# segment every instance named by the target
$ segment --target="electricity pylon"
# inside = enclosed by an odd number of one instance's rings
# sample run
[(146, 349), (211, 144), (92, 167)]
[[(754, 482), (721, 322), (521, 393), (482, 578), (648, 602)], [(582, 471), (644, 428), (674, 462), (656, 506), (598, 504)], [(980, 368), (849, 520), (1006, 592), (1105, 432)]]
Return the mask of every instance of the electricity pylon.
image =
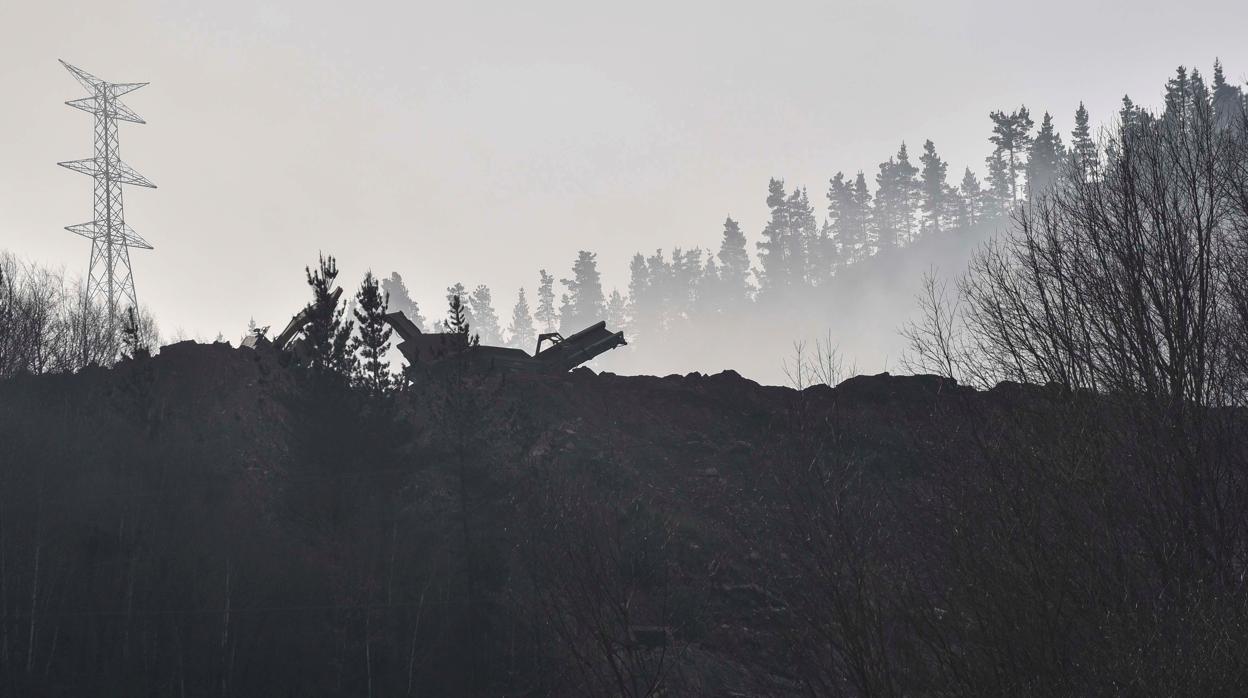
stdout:
[(129, 184), (156, 189), (154, 184), (121, 161), (118, 152), (118, 121), (146, 123), (118, 98), (149, 83), (107, 83), (62, 60), (61, 64), (92, 94), (65, 104), (95, 115), (93, 158), (57, 163), (61, 166), (94, 177), (94, 221), (65, 227), (69, 231), (92, 240), (92, 246), (86, 292), (88, 302), (102, 296), (106, 304), (108, 331), (115, 333), (126, 304), (133, 309), (138, 307), (129, 253), (130, 248), (153, 249), (148, 243), (126, 224), (124, 215), (122, 185)]

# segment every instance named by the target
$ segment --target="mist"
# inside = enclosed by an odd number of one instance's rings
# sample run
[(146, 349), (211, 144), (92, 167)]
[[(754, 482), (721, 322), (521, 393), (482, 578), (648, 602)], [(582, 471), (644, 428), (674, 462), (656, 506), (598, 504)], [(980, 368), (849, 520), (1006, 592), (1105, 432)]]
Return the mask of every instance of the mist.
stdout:
[[(699, 248), (715, 252), (725, 216), (740, 222), (753, 263), (768, 214), (765, 185), (772, 176), (806, 190), (821, 221), (828, 178), (863, 170), (872, 189), (878, 164), (907, 142), (915, 161), (925, 139), (934, 140), (955, 184), (968, 165), (983, 179), (990, 111), (1029, 106), (1036, 118), (1048, 110), (1064, 135), (1081, 100), (1097, 125), (1113, 123), (1123, 92), (1154, 105), (1162, 78), (1180, 64), (1223, 62), (1236, 82), (1248, 61), (1233, 18), (1243, 12), (1235, 3), (1207, 4), (1202, 32), (1174, 32), (1190, 11), (1161, 3), (1138, 4), (1129, 16), (1109, 7), (1064, 2), (1033, 13), (967, 2), (918, 7), (903, 3), (836, 3), (636, 5), (602, 12), (571, 3), (530, 4), (523, 11), (471, 3), (450, 7), (395, 4), (125, 2), (103, 6), (54, 3), (0, 8), (0, 26), (16, 28), (0, 47), (0, 76), (13, 98), (0, 119), (7, 138), (0, 181), (0, 248), (72, 276), (85, 273), (87, 245), (61, 228), (87, 217), (89, 185), (53, 164), (89, 153), (90, 120), (61, 102), (78, 96), (78, 86), (55, 63), (61, 57), (109, 80), (153, 83), (126, 99), (148, 123), (122, 127), (121, 155), (161, 187), (128, 194), (127, 220), (157, 248), (134, 256), (138, 294), (169, 336), (239, 338), (250, 320), (280, 326), (304, 303), (303, 269), (322, 251), (338, 257), (345, 280), (399, 271), (421, 306), (440, 318), (446, 286), (487, 284), (506, 311), (520, 286), (535, 294), (538, 268), (563, 279), (580, 249), (597, 253), (605, 293), (627, 291), (632, 254)], [(754, 326), (722, 346), (694, 337), (665, 344), (661, 358), (607, 357), (600, 369), (658, 372), (736, 368), (763, 381), (781, 381), (780, 355), (796, 340), (829, 332), (863, 371), (892, 367), (911, 279), (898, 270), (878, 269), (849, 302), (830, 299), (821, 315), (792, 328)]]

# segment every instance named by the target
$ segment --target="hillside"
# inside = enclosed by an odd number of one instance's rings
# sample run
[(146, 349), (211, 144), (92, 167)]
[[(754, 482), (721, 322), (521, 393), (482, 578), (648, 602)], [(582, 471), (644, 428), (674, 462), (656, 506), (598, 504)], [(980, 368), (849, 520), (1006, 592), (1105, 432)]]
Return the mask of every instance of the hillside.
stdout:
[(1102, 464), (1143, 463), (1155, 446), (1146, 431), (1123, 431), (1122, 411), (1096, 401), (1013, 384), (982, 393), (933, 377), (872, 376), (798, 391), (760, 385), (734, 374), (628, 377), (579, 370), (558, 377), (450, 376), (378, 401), (312, 381), (268, 353), (186, 342), (109, 370), (15, 378), (0, 386), (0, 694), (25, 695), (765, 695), (971, 692), (1054, 694), (1076, 685), (1091, 693), (1219, 693), (1243, 679), (1243, 659), (1222, 649), (1246, 639), (1245, 611), (1197, 586), (1184, 592), (1184, 608), (1140, 605), (1163, 581), (1130, 553), (1154, 519), (1130, 471)]

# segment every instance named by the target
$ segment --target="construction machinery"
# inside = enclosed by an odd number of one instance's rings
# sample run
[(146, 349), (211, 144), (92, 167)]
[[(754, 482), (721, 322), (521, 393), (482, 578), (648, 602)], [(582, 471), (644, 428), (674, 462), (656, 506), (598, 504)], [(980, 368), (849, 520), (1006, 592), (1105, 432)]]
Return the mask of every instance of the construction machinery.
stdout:
[(566, 337), (557, 332), (540, 334), (533, 356), (520, 349), (475, 344), (464, 333), (424, 333), (400, 311), (387, 314), (385, 318), (401, 340), (396, 347), (411, 366), (420, 366), (434, 369), (460, 362), (470, 367), (480, 369), (495, 369), (514, 372), (549, 374), (566, 372), (610, 350), (627, 344), (622, 332), (611, 332), (601, 321)]
[[(386, 314), (385, 319), (400, 339), (396, 347), (411, 366), (435, 371), (452, 366), (462, 366), (477, 370), (496, 370), (536, 374), (554, 374), (567, 372), (610, 350), (627, 344), (622, 332), (611, 332), (601, 321), (566, 337), (557, 332), (540, 334), (533, 356), (518, 348), (479, 345), (466, 334), (454, 332), (424, 333), (401, 311)], [(305, 353), (306, 340), (298, 336), (308, 324), (310, 308), (305, 308), (294, 316), (282, 332), (270, 339), (263, 330), (256, 331), (244, 338), (242, 346), (253, 349), (268, 347), (297, 356)], [(332, 296), (335, 305), (341, 295), (342, 289), (337, 287)]]
[[(282, 332), (270, 339), (265, 334), (263, 330), (253, 332), (243, 339), (241, 346), (254, 349), (264, 346), (271, 346), (280, 351), (290, 349), (297, 354), (302, 353), (303, 349), (302, 343), (306, 341), (302, 338), (292, 344), (297, 335), (303, 331), (310, 318), (311, 307), (309, 305), (294, 315)], [(341, 287), (336, 287), (331, 296), (332, 304), (336, 306), (343, 292)]]

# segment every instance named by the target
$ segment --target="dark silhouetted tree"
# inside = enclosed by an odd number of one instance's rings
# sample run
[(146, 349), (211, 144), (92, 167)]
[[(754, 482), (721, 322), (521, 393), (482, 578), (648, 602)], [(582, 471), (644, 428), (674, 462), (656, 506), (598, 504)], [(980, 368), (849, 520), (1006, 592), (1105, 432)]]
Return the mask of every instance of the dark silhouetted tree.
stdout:
[(388, 297), (370, 270), (366, 274), (356, 295), (356, 306), (353, 313), (359, 334), (351, 340), (351, 350), (360, 357), (356, 374), (356, 383), (375, 396), (382, 396), (392, 387), (392, 378), (389, 371), (389, 363), (384, 359), (390, 347), (391, 329), (384, 318), (388, 310)]
[(995, 152), (986, 158), (988, 172), (987, 177), (989, 188), (985, 193), (983, 210), (986, 216), (999, 217), (1007, 215), (1013, 208), (1012, 193), (1012, 184), (1008, 162), (1001, 152)]
[[(462, 283), (458, 282), (447, 288), (446, 300), (449, 308), (454, 299), (458, 298), (461, 311), (465, 322), (469, 324), (474, 324), (475, 320), (472, 315), (471, 308), (467, 300), (468, 294), (466, 287)], [(446, 325), (446, 321), (444, 321), (444, 326)], [(448, 315), (448, 321), (450, 320)]]
[[(1018, 180), (1025, 170), (1024, 154), (1028, 152), (1032, 140), (1031, 133), (1034, 124), (1027, 107), (1023, 106), (1011, 113), (996, 111), (989, 113), (993, 124), (993, 134), (990, 139), (995, 147), (993, 158), (1001, 158), (1006, 166), (1009, 188), (1009, 208), (1019, 201), (1018, 188)], [(997, 189), (997, 183), (993, 181), (993, 190)]]
[(308, 308), (308, 321), (304, 329), (307, 352), (305, 360), (308, 367), (319, 373), (333, 373), (345, 378), (353, 374), (354, 356), (349, 347), (353, 326), (352, 320), (345, 319), (345, 305), (334, 302), (333, 296), (338, 271), (334, 256), (320, 255), (317, 271), (305, 267), (307, 282), (313, 291), (313, 299)]
[[(464, 335), (469, 346), (479, 345), (479, 337), (471, 334), (471, 324), (469, 316), (461, 295), (451, 292), (448, 296), (448, 312), (447, 319), (443, 321), (443, 327), (445, 332)], [(452, 291), (456, 288), (452, 286)]]
[(918, 192), (917, 169), (910, 163), (906, 145), (902, 143), (897, 154), (879, 165), (873, 220), (876, 246), (881, 250), (897, 248), (908, 242), (912, 236)]
[(940, 232), (943, 220), (951, 209), (947, 179), (947, 164), (938, 156), (933, 142), (929, 139), (924, 142), (924, 151), (921, 157), (921, 205), (923, 217), (923, 229), (927, 232)]
[(605, 300), (594, 253), (582, 250), (578, 252), (578, 256), (573, 266), (572, 279), (561, 279), (567, 290), (561, 310), (560, 325), (562, 333), (578, 331), (603, 319), (605, 311)]
[(1091, 133), (1089, 113), (1081, 101), (1075, 115), (1075, 127), (1072, 131), (1070, 154), (1074, 167), (1074, 171), (1086, 179), (1095, 176), (1098, 168), (1098, 150)]
[(1056, 131), (1050, 114), (1046, 112), (1043, 116), (1041, 126), (1031, 144), (1026, 170), (1027, 197), (1034, 200), (1054, 185), (1059, 175), (1062, 163), (1066, 156), (1060, 134)]
[(980, 182), (969, 167), (964, 170), (964, 175), (959, 186), (958, 209), (956, 216), (956, 223), (958, 227), (966, 228), (975, 225), (982, 216), (984, 205), (984, 194)]

